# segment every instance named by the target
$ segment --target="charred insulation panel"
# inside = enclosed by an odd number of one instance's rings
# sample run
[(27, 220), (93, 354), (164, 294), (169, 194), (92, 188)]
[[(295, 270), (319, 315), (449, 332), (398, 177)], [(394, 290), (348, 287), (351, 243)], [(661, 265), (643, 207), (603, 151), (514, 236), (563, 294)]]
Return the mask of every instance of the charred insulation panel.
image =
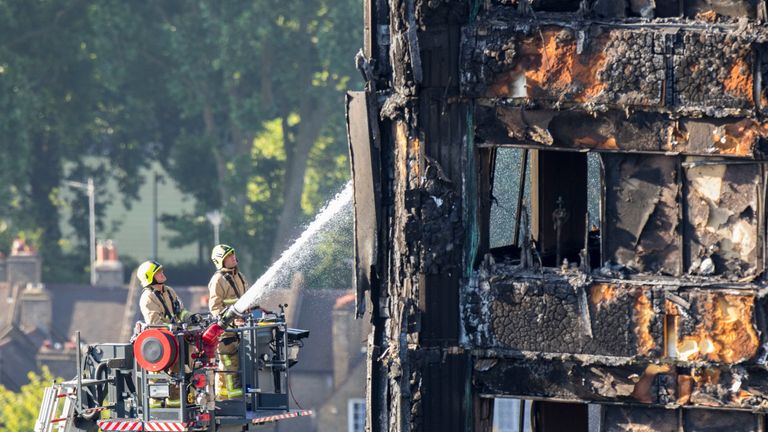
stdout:
[(592, 285), (576, 285), (565, 279), (553, 278), (545, 281), (511, 282), (496, 281), (489, 283), (487, 300), (489, 308), (488, 316), (477, 317), (481, 321), (489, 320), (489, 339), (479, 346), (488, 345), (494, 348), (536, 352), (582, 354), (628, 357), (649, 355), (662, 345), (662, 329), (652, 305), (653, 293), (649, 288), (599, 283)]
[[(762, 213), (759, 206), (761, 193), (761, 170), (758, 164), (743, 164), (735, 165), (700, 162), (700, 165), (694, 165), (685, 169), (685, 175), (688, 187), (686, 196), (687, 212), (686, 234), (688, 238), (686, 244), (690, 249), (689, 273), (699, 273), (703, 270), (712, 274), (721, 274), (738, 279), (757, 276), (762, 266), (758, 259), (760, 247), (758, 214)], [(702, 269), (702, 263), (709, 260), (714, 268)]]
[(537, 105), (545, 107), (577, 106), (589, 111), (603, 107), (719, 117), (730, 115), (745, 115), (758, 106), (754, 94), (761, 92), (762, 80), (756, 78), (757, 54), (767, 35), (763, 27), (750, 27), (748, 31), (738, 32), (712, 26), (668, 26), (659, 29), (601, 24), (586, 27), (546, 20), (539, 25), (499, 9), (487, 19), (467, 28), (464, 35), (463, 56), (462, 93), (471, 97), (523, 104), (527, 101), (536, 101)]
[(604, 155), (606, 194), (606, 221), (604, 225), (604, 239), (606, 259), (627, 267), (633, 271), (638, 272), (678, 275), (682, 272), (682, 247), (680, 227), (681, 214), (679, 202), (680, 186), (678, 179), (678, 160), (674, 157), (635, 155), (611, 155)]
[(592, 150), (602, 152), (624, 151), (654, 154), (663, 153), (678, 153), (688, 155), (738, 157), (755, 158), (759, 153), (761, 140), (768, 136), (768, 124), (751, 119), (713, 118), (672, 118), (663, 114), (643, 112), (629, 113), (611, 110), (596, 116), (587, 112), (573, 111), (536, 110), (523, 107), (500, 106), (496, 107), (482, 106), (477, 109), (478, 124), (476, 132), (480, 145), (505, 145), (526, 146), (535, 148)]

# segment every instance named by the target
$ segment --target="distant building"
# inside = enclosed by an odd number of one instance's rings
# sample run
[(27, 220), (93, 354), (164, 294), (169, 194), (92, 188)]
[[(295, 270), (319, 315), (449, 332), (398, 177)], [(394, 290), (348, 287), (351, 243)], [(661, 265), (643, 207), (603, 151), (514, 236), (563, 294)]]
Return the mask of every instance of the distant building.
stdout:
[[(365, 325), (362, 320), (355, 320), (352, 309), (354, 296), (348, 290), (302, 289), (300, 283), (290, 289), (271, 291), (262, 303), (266, 309), (273, 310), (280, 304), (288, 303), (287, 318), (289, 327), (306, 329), (311, 332), (299, 355), (299, 362), (290, 372), (292, 395), (291, 408), (313, 409), (316, 414), (312, 417), (304, 417), (274, 425), (274, 432), (347, 432), (347, 413), (350, 400), (358, 401), (364, 397), (366, 384), (364, 363)], [(357, 405), (358, 413), (361, 406)]]
[[(138, 173), (145, 179), (137, 194), (137, 200), (132, 202), (130, 209), (123, 204), (116, 179), (109, 179), (105, 185), (96, 185), (106, 189), (105, 198), (109, 202), (104, 215), (100, 220), (105, 227), (107, 233), (97, 233), (97, 237), (102, 238), (107, 237), (113, 239), (114, 243), (120, 250), (122, 255), (136, 262), (140, 262), (152, 256), (152, 212), (156, 186), (157, 204), (157, 216), (191, 214), (195, 212), (195, 198), (181, 191), (176, 183), (166, 172), (159, 163), (153, 163)], [(168, 263), (170, 258), (172, 262), (192, 261), (198, 259), (198, 246), (193, 244), (182, 247), (171, 247), (168, 240), (173, 233), (158, 221), (157, 229), (158, 257)], [(72, 228), (68, 223), (70, 211), (63, 209), (60, 227), (63, 239), (75, 244), (75, 236)], [(65, 202), (71, 202), (79, 192), (63, 189), (62, 193)], [(213, 238), (212, 233), (210, 239), (202, 242), (208, 247), (212, 246)], [(98, 161), (94, 159), (94, 164)]]
[[(75, 362), (77, 346), (73, 335), (79, 330), (82, 343), (122, 342), (130, 339), (135, 322), (142, 318), (137, 306), (141, 290), (134, 278), (128, 285), (111, 283), (103, 285), (40, 283), (38, 274), (22, 278), (16, 266), (22, 265), (32, 269), (39, 268), (39, 258), (32, 253), (31, 260), (9, 260), (9, 275), (18, 275), (14, 280), (0, 281), (0, 384), (16, 391), (27, 382), (27, 373), (47, 366), (55, 376), (70, 379), (76, 374)], [(290, 289), (280, 289), (269, 292), (261, 304), (268, 310), (279, 310), (279, 305), (287, 303), (286, 318), (290, 327), (310, 330), (310, 337), (304, 341), (297, 365), (291, 369), (291, 407), (315, 410), (315, 416), (294, 419), (272, 425), (274, 432), (320, 432), (363, 431), (365, 410), (365, 340), (368, 330), (364, 320), (354, 320), (354, 296), (348, 290), (320, 290), (303, 288), (299, 282)], [(207, 312), (208, 291), (206, 286), (174, 287), (189, 311)], [(108, 254), (100, 261), (109, 262)]]
[[(27, 382), (27, 372), (39, 371), (42, 366), (47, 366), (56, 377), (70, 378), (76, 374), (75, 358), (76, 352), (75, 333), (79, 331), (82, 343), (129, 341), (136, 320), (141, 319), (137, 301), (142, 291), (134, 278), (127, 285), (122, 282), (122, 265), (117, 262), (117, 251), (103, 244), (96, 263), (97, 285), (40, 283), (40, 259), (34, 252), (9, 256), (6, 262), (6, 280), (0, 282), (0, 383), (14, 391)], [(206, 310), (207, 287), (174, 287), (189, 310), (196, 312)]]

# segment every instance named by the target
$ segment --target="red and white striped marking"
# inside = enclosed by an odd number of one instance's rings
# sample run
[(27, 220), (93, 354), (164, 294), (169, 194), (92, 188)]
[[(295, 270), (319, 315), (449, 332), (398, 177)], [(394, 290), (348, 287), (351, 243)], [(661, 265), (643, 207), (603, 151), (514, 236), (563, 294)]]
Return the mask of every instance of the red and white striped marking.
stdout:
[(188, 424), (179, 422), (166, 422), (154, 421), (150, 421), (144, 424), (144, 431), (159, 431), (163, 432), (172, 431), (187, 431)]
[(150, 421), (145, 423), (141, 421), (113, 421), (103, 420), (101, 421), (97, 421), (98, 426), (104, 431), (147, 431), (174, 432), (178, 431), (183, 432), (188, 430), (189, 423), (154, 421)]
[(101, 420), (96, 422), (100, 429), (104, 431), (143, 431), (143, 422), (139, 421), (117, 421)]
[(254, 418), (252, 421), (253, 424), (262, 424), (281, 420), (299, 417), (304, 416), (308, 416), (313, 414), (313, 410), (300, 410), (298, 411), (292, 411), (281, 414), (273, 415), (264, 417)]

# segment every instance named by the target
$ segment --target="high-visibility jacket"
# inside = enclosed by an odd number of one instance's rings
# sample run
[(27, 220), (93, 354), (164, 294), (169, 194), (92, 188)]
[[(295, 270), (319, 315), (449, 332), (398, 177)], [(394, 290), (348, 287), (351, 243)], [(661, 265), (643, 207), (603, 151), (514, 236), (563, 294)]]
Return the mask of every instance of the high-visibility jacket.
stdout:
[(189, 317), (189, 312), (185, 309), (182, 301), (171, 287), (165, 286), (158, 288), (151, 286), (143, 290), (140, 300), (140, 307), (145, 323), (149, 325), (157, 325), (183, 322)]
[(212, 314), (216, 317), (227, 307), (235, 303), (245, 292), (249, 287), (247, 280), (243, 274), (236, 269), (221, 269), (213, 275), (208, 285), (209, 291), (209, 308)]

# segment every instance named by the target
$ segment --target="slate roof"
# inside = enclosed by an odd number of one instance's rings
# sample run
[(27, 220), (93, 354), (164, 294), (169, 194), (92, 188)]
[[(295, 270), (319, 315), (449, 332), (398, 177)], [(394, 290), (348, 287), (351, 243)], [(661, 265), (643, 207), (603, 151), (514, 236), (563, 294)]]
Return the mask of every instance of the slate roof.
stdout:
[(37, 371), (37, 366), (35, 356), (38, 348), (42, 343), (46, 336), (37, 328), (29, 329), (21, 329), (16, 326), (11, 326), (6, 328), (0, 336), (0, 384), (13, 391), (18, 391), (20, 387), (28, 382), (27, 374), (31, 371)]
[[(333, 374), (333, 351), (332, 312), (337, 300), (347, 294), (347, 290), (315, 289), (303, 289), (300, 302), (300, 309), (295, 322), (292, 326), (310, 331), (310, 337), (304, 340), (304, 345), (299, 354), (299, 363), (291, 370), (298, 372), (317, 372)], [(275, 310), (278, 304), (289, 303), (289, 310), (295, 306), (290, 304), (295, 297), (288, 288), (267, 293), (261, 303), (266, 309)], [(292, 309), (290, 313), (295, 313)]]
[(55, 343), (70, 340), (77, 330), (81, 331), (81, 340), (85, 343), (110, 342), (121, 342), (120, 337), (124, 320), (125, 308), (128, 290), (122, 287), (92, 287), (88, 285), (62, 284), (45, 284), (52, 298), (52, 337)]

